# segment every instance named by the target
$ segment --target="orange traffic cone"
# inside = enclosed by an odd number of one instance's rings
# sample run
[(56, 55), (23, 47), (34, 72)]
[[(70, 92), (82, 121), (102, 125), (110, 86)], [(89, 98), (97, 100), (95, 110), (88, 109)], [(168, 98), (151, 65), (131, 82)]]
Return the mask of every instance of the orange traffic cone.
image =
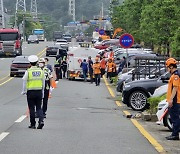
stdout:
[(52, 82), (52, 86), (53, 88), (57, 88), (57, 86), (55, 80), (53, 78)]

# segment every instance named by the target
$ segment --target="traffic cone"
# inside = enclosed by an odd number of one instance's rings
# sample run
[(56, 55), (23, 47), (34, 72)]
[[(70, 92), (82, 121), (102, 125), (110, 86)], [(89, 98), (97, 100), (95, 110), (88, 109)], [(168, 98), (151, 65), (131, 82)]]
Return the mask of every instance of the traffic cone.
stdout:
[(52, 86), (53, 88), (57, 88), (57, 86), (55, 80), (53, 78), (52, 82)]

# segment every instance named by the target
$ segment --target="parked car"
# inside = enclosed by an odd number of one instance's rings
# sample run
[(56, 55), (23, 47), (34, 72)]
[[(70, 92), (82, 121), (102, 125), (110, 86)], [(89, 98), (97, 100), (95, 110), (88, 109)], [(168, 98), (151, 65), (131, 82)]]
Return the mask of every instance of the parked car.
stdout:
[(37, 36), (38, 35), (29, 35), (28, 40), (27, 39), (28, 44), (32, 43), (36, 43), (39, 44), (39, 40)]
[(147, 101), (147, 98), (153, 95), (155, 89), (167, 83), (169, 78), (170, 78), (170, 74), (167, 72), (165, 73), (157, 79), (148, 79), (133, 81), (125, 84), (123, 88), (122, 95), (122, 102), (126, 104), (132, 108), (133, 110), (142, 111), (146, 109), (149, 105)]
[(46, 49), (46, 56), (55, 55), (56, 56), (59, 48), (55, 46), (48, 46)]
[(16, 74), (16, 76), (20, 76), (24, 75), (25, 71), (30, 67), (30, 62), (28, 60), (28, 56), (17, 56), (12, 62), (11, 66), (10, 67), (10, 77), (14, 77)]
[[(163, 126), (170, 128), (168, 129), (172, 130), (172, 123), (170, 115), (168, 111), (168, 102), (167, 104), (166, 99), (163, 100), (159, 103), (157, 108), (158, 110), (156, 114), (157, 115), (158, 121), (156, 123), (159, 125), (165, 125)], [(164, 84), (166, 85), (161, 86), (155, 90), (154, 95), (153, 93), (152, 97), (156, 97), (161, 96), (165, 94), (166, 94), (168, 88), (168, 84)]]
[(79, 35), (77, 36), (76, 37), (76, 42), (84, 42), (85, 40), (85, 36), (83, 35)]
[(67, 42), (68, 41), (64, 42), (56, 42), (55, 45), (56, 47), (61, 48), (62, 48), (68, 51), (69, 50), (69, 46)]

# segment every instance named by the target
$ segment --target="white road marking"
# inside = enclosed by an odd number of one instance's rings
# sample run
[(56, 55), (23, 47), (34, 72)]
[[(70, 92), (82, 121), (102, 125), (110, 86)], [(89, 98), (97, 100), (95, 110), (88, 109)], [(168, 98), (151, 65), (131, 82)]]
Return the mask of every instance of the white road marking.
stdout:
[(8, 132), (4, 132), (0, 134), (0, 143), (7, 135), (11, 134)]
[(1, 58), (1, 60), (4, 60), (6, 58)]
[(23, 121), (27, 116), (26, 115), (22, 115), (22, 116), (14, 122), (19, 123)]

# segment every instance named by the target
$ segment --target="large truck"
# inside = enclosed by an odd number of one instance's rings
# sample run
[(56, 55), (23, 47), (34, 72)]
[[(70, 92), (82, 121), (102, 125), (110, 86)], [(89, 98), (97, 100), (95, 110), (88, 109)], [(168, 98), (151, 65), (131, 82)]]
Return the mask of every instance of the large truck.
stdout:
[(44, 29), (34, 29), (32, 32), (33, 35), (37, 35), (37, 36), (39, 40), (40, 41), (44, 41), (45, 39), (45, 33)]
[[(99, 50), (96, 49), (91, 47), (92, 46), (88, 43), (80, 43), (80, 46), (78, 47), (76, 47), (72, 49), (68, 52), (67, 62), (68, 66), (67, 71), (68, 76), (67, 74), (69, 80), (74, 79), (72, 80), (77, 79), (83, 79), (83, 75), (82, 68), (80, 66), (81, 63), (85, 58), (87, 62), (90, 55), (94, 63), (95, 58), (99, 55), (98, 54)], [(89, 79), (89, 76), (88, 77)]]
[(0, 55), (3, 56), (17, 56), (22, 55), (22, 45), (21, 36), (18, 29), (10, 29), (2, 28), (4, 29), (0, 29)]
[(62, 39), (63, 37), (63, 32), (61, 31), (54, 31), (53, 34), (53, 41), (55, 41), (59, 39)]

